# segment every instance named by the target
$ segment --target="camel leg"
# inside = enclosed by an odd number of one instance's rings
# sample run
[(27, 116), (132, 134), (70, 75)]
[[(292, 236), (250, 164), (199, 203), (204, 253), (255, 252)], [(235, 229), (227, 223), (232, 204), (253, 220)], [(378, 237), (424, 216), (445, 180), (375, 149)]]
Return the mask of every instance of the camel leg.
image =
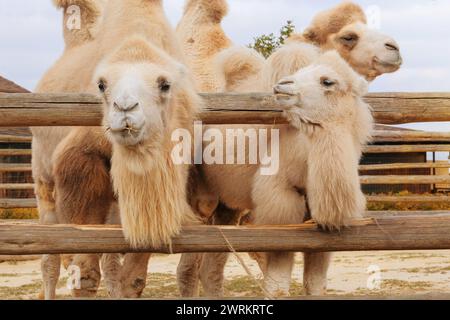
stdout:
[(327, 284), (327, 272), (330, 264), (332, 253), (304, 253), (304, 271), (303, 280), (305, 289), (307, 295), (321, 296), (326, 294)]
[[(114, 201), (113, 193), (109, 175), (108, 159), (96, 153), (90, 153), (89, 149), (78, 146), (79, 140), (72, 141), (73, 137), (69, 136), (61, 148), (56, 153), (54, 161), (55, 194), (57, 218), (59, 223), (77, 224), (81, 225), (90, 224), (104, 224), (107, 220), (112, 205)], [(79, 281), (79, 287), (72, 290), (73, 297), (92, 297), (96, 295), (101, 278), (100, 265), (100, 255), (95, 254), (75, 255), (72, 262), (72, 266), (78, 267)]]
[(148, 265), (151, 254), (142, 254), (126, 254), (124, 259), (123, 266), (121, 272), (121, 298), (140, 298), (146, 286), (147, 275)]
[[(229, 257), (229, 253), (204, 253), (200, 270), (200, 279), (206, 297), (223, 297), (224, 293), (224, 270)], [(222, 204), (219, 205), (215, 212), (213, 219), (213, 225), (238, 225), (241, 211), (232, 210)]]
[[(122, 266), (121, 259), (122, 255), (117, 253), (115, 254), (103, 254), (101, 260), (101, 270), (104, 278), (105, 284), (109, 297), (116, 298), (121, 298), (121, 274)], [(114, 204), (111, 209), (107, 219), (106, 224), (115, 225), (120, 225), (120, 215), (117, 204)]]
[(264, 286), (267, 291), (274, 297), (280, 297), (289, 296), (289, 292), (290, 288), (292, 272), (294, 261), (294, 253), (286, 252), (275, 252), (271, 253), (266, 253), (265, 262), (266, 263), (264, 277)]
[(203, 257), (203, 253), (186, 253), (181, 255), (181, 258), (177, 268), (177, 282), (181, 297), (188, 297), (186, 298), (197, 297), (199, 294), (199, 274), (201, 263)]
[[(253, 212), (255, 224), (260, 225), (295, 224), (301, 224), (304, 220), (306, 212), (306, 201), (304, 197), (299, 194), (297, 190), (284, 185), (278, 181), (276, 177), (270, 176), (257, 176), (253, 191), (253, 198), (255, 205)], [(292, 271), (294, 260), (294, 253), (286, 252), (273, 252), (271, 253), (266, 253), (262, 261), (264, 268), (264, 282), (265, 288), (272, 296), (288, 296), (289, 294)]]
[[(56, 298), (56, 287), (59, 279), (60, 273), (61, 258), (60, 255), (42, 255), (41, 262), (41, 269), (43, 280), (43, 285), (41, 293), (39, 295), (40, 299), (52, 300)], [(53, 191), (54, 185), (51, 183), (47, 183), (35, 177), (36, 184), (36, 188), (35, 190), (38, 206), (39, 215), (41, 224), (56, 224), (57, 220), (55, 212), (55, 204), (53, 196)]]

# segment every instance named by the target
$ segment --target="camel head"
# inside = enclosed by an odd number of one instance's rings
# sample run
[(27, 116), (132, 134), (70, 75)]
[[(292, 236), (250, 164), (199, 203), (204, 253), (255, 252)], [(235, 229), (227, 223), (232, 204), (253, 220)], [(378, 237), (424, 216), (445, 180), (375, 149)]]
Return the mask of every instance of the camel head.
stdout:
[(288, 101), (288, 107), (285, 114), (292, 126), (301, 129), (313, 127), (331, 128), (343, 125), (351, 128), (358, 115), (360, 108), (368, 110), (368, 106), (363, 103), (361, 97), (367, 93), (368, 87), (367, 81), (357, 74), (340, 56), (336, 51), (328, 51), (312, 64), (300, 70), (295, 74), (280, 80), (274, 88), (275, 94), (281, 94), (280, 99), (286, 103), (286, 94)]
[(189, 121), (196, 108), (188, 102), (196, 97), (189, 97), (193, 92), (190, 77), (184, 66), (175, 61), (164, 52), (141, 39), (137, 38), (125, 42), (122, 47), (100, 64), (95, 77), (96, 84), (104, 102), (104, 116), (103, 123), (106, 128), (111, 141), (120, 145), (129, 147), (141, 144), (158, 146), (164, 137), (170, 136), (170, 131), (176, 128), (180, 121)]
[[(335, 7), (319, 14), (314, 18), (310, 27), (305, 30), (300, 39), (315, 44), (325, 50), (335, 50), (361, 75), (370, 81), (385, 73), (391, 73), (397, 71), (402, 64), (402, 58), (400, 52), (399, 46), (395, 40), (388, 36), (368, 27), (365, 14), (361, 7), (350, 2), (345, 2)], [(293, 36), (293, 40), (300, 38), (298, 36)]]

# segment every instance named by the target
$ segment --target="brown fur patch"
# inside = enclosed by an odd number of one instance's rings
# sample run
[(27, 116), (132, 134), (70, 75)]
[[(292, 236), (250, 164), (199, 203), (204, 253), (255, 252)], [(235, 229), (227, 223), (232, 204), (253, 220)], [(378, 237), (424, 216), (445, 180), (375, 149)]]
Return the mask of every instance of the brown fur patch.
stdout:
[(112, 203), (114, 199), (112, 186), (110, 180), (109, 173), (111, 150), (107, 141), (99, 131), (101, 129), (92, 129), (88, 131), (75, 131), (64, 140), (60, 148), (61, 152), (56, 151), (55, 157), (54, 170), (56, 192), (55, 194), (58, 219), (59, 223), (92, 224), (100, 224), (104, 223), (109, 212)]
[(357, 22), (367, 23), (366, 17), (364, 12), (360, 6), (351, 2), (344, 2), (329, 10), (319, 13), (313, 20), (311, 24), (304, 32), (301, 36), (294, 35), (293, 37), (304, 39), (312, 43), (319, 45), (326, 43), (329, 36), (338, 32), (345, 26)]

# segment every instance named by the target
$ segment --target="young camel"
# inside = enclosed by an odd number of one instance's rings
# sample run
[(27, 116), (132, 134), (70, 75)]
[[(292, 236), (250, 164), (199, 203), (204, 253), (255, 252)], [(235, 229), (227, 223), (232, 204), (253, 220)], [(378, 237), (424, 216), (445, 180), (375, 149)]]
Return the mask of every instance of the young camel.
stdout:
[[(50, 223), (99, 224), (107, 223), (111, 218), (112, 211), (116, 217), (115, 200), (109, 177), (111, 147), (101, 128), (68, 128), (63, 130), (36, 128), (33, 132), (33, 165), (40, 211), (43, 222)], [(110, 0), (105, 5), (102, 18), (95, 30), (100, 30), (83, 43), (66, 50), (63, 55), (46, 74), (38, 86), (38, 92), (98, 92), (92, 84), (92, 78), (99, 63), (118, 48), (127, 37), (139, 35), (152, 42), (170, 55), (181, 61), (182, 55), (177, 43), (174, 32), (170, 26), (163, 11), (162, 1), (152, 0)], [(117, 275), (117, 257), (112, 256), (114, 261), (106, 261), (113, 270), (105, 270), (105, 278), (111, 271), (112, 277), (121, 277), (111, 281), (111, 285), (120, 287), (111, 288), (111, 294), (115, 296), (138, 297), (144, 289), (149, 255), (131, 254), (125, 257), (122, 271)], [(81, 288), (73, 291), (74, 296), (94, 296), (100, 282), (99, 255), (87, 256), (75, 256), (72, 263), (81, 269)], [(55, 288), (59, 276), (60, 256), (54, 255), (43, 261), (43, 271), (45, 294), (46, 299), (55, 298)], [(95, 2), (81, 1), (79, 5)]]
[[(309, 65), (319, 57), (322, 51), (336, 49), (344, 59), (362, 75), (369, 80), (383, 73), (394, 72), (400, 67), (402, 60), (397, 46), (394, 40), (374, 30), (369, 29), (365, 24), (366, 18), (362, 8), (352, 3), (345, 2), (332, 9), (319, 14), (314, 20), (303, 36), (295, 35), (281, 48), (276, 52), (265, 63), (254, 51), (247, 48), (231, 47), (217, 55), (214, 76), (221, 85), (220, 91), (231, 92), (242, 92), (271, 91), (273, 86), (283, 77), (293, 74), (301, 68)], [(305, 273), (304, 278), (307, 294), (323, 294), (326, 286), (326, 273), (330, 256), (328, 253), (305, 253)], [(223, 291), (223, 268), (227, 255), (222, 253), (221, 258), (214, 258), (221, 263), (209, 259), (206, 254), (202, 266), (206, 265), (200, 273), (202, 283), (212, 289), (207, 293), (211, 296), (220, 296)], [(229, 197), (229, 202), (222, 200), (214, 216), (227, 216), (230, 221), (237, 221), (229, 216), (238, 216), (243, 208), (249, 209), (253, 206), (250, 200), (236, 205)], [(228, 181), (228, 187), (233, 188), (243, 182), (240, 174), (235, 175), (230, 173), (222, 177), (223, 181)], [(183, 271), (188, 270), (192, 272), (192, 268), (187, 265), (179, 264), (179, 278), (184, 278)], [(192, 292), (193, 281), (190, 288), (181, 289), (182, 292)], [(214, 187), (209, 186), (209, 190), (214, 191)], [(229, 207), (237, 209), (234, 213)], [(266, 263), (258, 259), (261, 265)], [(247, 175), (243, 176), (248, 179)]]
[[(369, 139), (372, 126), (372, 118), (369, 106), (363, 102), (362, 97), (367, 91), (367, 82), (353, 71), (345, 61), (333, 50), (322, 55), (311, 65), (301, 70), (293, 76), (281, 80), (275, 88), (275, 92), (290, 96), (290, 101), (285, 114), (290, 122), (290, 126), (279, 126), (280, 144), (280, 171), (275, 175), (264, 176), (260, 174), (258, 165), (202, 165), (202, 170), (210, 188), (219, 194), (221, 202), (234, 209), (251, 209), (255, 224), (298, 224), (304, 222), (306, 211), (305, 191), (307, 196), (312, 218), (320, 225), (327, 229), (335, 230), (346, 226), (352, 219), (360, 217), (365, 209), (365, 198), (360, 189), (358, 166), (362, 148)], [(294, 253), (266, 253), (263, 267), (265, 288), (272, 296), (281, 296), (288, 295), (294, 258)], [(305, 285), (309, 294), (322, 294), (325, 288), (328, 257), (305, 255)], [(228, 177), (240, 177), (240, 183), (231, 188)]]

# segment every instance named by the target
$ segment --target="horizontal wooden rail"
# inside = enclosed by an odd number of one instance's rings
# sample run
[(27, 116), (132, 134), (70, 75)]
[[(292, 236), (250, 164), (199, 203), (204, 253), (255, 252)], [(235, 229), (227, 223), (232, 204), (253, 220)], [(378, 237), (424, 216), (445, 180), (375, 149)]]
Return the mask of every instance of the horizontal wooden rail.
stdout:
[(32, 168), (30, 164), (8, 164), (0, 163), (0, 172), (28, 172), (32, 171)]
[(373, 138), (375, 142), (397, 142), (401, 143), (416, 142), (431, 142), (435, 143), (439, 142), (450, 143), (450, 133), (435, 132), (413, 131), (401, 130), (403, 131), (383, 130), (375, 130), (373, 134)]
[(381, 202), (402, 203), (450, 203), (450, 196), (433, 196), (415, 195), (410, 196), (366, 196), (368, 202)]
[[(389, 175), (384, 175), (380, 176), (361, 176), (360, 179), (361, 184), (369, 185), (378, 184), (450, 184), (450, 176), (435, 176), (421, 175), (417, 176)], [(34, 189), (34, 184), (30, 183), (5, 183), (0, 185), (0, 189), (9, 190), (29, 190)]]
[(382, 153), (411, 153), (418, 152), (416, 153), (423, 152), (450, 152), (450, 144), (443, 144), (441, 145), (375, 145), (367, 146), (364, 150), (365, 153), (379, 154)]
[(393, 176), (387, 175), (383, 175), (381, 176), (361, 176), (360, 178), (361, 184), (369, 185), (382, 184), (450, 184), (450, 175), (442, 176), (429, 176), (425, 175), (413, 176), (391, 175)]
[[(417, 142), (450, 143), (450, 133), (433, 132), (413, 131), (374, 130), (373, 139), (375, 143), (390, 142), (398, 142), (400, 143)], [(0, 143), (31, 143), (32, 138), (31, 136), (3, 135), (0, 134)]]
[(0, 156), (28, 156), (32, 154), (32, 153), (31, 149), (0, 149)]
[[(98, 97), (86, 94), (0, 94), (0, 126), (96, 126), (101, 124), (102, 112), (101, 102)], [(379, 124), (397, 124), (415, 122), (450, 121), (450, 93), (378, 93), (369, 95), (364, 99), (372, 106), (374, 117)], [(287, 123), (282, 116), (283, 107), (278, 100), (283, 98), (267, 94), (252, 93), (248, 94), (203, 94), (205, 109), (200, 118), (206, 123), (213, 124), (257, 123), (262, 124)]]
[(37, 203), (36, 199), (32, 198), (28, 199), (0, 199), (0, 207), (1, 209), (20, 208), (35, 208), (37, 207)]
[(0, 189), (7, 190), (27, 190), (34, 189), (34, 184), (30, 183), (2, 183), (4, 184), (0, 184)]
[(360, 165), (359, 169), (362, 171), (386, 170), (405, 169), (421, 169), (444, 168), (450, 168), (450, 162), (446, 163), (402, 163), (382, 164), (364, 165)]
[(29, 136), (23, 136), (4, 134), (0, 134), (0, 143), (31, 143), (32, 139), (31, 135)]
[[(414, 195), (409, 196), (366, 196), (368, 202), (387, 202), (418, 203), (426, 203), (430, 202), (437, 203), (441, 203), (450, 202), (450, 196), (436, 196)], [(37, 208), (37, 203), (36, 199), (31, 198), (29, 199), (0, 199), (0, 209), (19, 208)]]
[(167, 247), (161, 248), (148, 248), (137, 250), (131, 249), (124, 239), (121, 228), (112, 226), (72, 226), (38, 225), (0, 222), (0, 255), (64, 254), (87, 253), (114, 253), (137, 252), (175, 253), (188, 252), (230, 252), (230, 245), (236, 252), (285, 251), (294, 251), (303, 252), (387, 250), (423, 250), (450, 249), (450, 214), (433, 216), (389, 217), (372, 218), (352, 223), (352, 227), (346, 228), (338, 232), (325, 232), (312, 223), (294, 226), (264, 226), (230, 227), (207, 226), (185, 227), (181, 234), (173, 239), (172, 250)]

